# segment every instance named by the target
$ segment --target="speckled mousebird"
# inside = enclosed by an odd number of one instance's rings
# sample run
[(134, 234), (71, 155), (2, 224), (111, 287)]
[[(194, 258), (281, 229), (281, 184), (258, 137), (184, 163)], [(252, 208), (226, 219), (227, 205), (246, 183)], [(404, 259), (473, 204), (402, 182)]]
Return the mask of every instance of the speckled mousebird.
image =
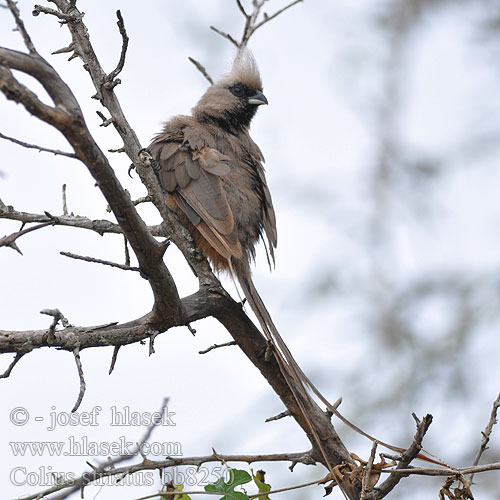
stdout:
[(267, 338), (273, 340), (280, 367), (292, 390), (308, 397), (304, 385), (309, 386), (324, 403), (328, 404), (299, 368), (279, 334), (251, 278), (250, 264), (255, 256), (255, 246), (260, 238), (267, 239), (268, 262), (274, 261), (274, 249), (277, 243), (277, 235), (275, 214), (263, 167), (264, 156), (249, 134), (250, 124), (259, 106), (267, 104), (258, 68), (252, 55), (245, 50), (239, 52), (234, 61), (231, 72), (209, 87), (193, 109), (191, 116), (179, 115), (165, 123), (162, 131), (154, 137), (149, 150), (157, 165), (157, 174), (170, 206), (180, 217), (193, 236), (195, 243), (209, 259), (217, 271), (224, 270), (237, 279)]

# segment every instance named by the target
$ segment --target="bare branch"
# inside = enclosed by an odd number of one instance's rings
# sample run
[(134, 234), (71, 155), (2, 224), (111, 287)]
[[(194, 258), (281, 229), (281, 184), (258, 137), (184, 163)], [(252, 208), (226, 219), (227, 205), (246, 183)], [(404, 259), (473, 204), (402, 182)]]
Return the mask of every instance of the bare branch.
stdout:
[(208, 348), (199, 352), (199, 354), (205, 354), (215, 349), (228, 346), (232, 346), (237, 345), (237, 342), (235, 341), (232, 341), (221, 344), (215, 344)]
[(80, 388), (78, 397), (76, 402), (74, 406), (71, 411), (72, 413), (76, 411), (79, 407), (83, 399), (85, 393), (86, 387), (80, 355), (80, 351), (77, 346), (73, 351), (74, 356), (78, 372), (80, 383)]
[(122, 71), (125, 63), (125, 59), (129, 41), (129, 38), (126, 31), (123, 18), (119, 9), (116, 13), (118, 19), (117, 23), (122, 39), (122, 46), (119, 61), (116, 67), (107, 77), (108, 82), (113, 82), (118, 74)]
[(57, 155), (73, 158), (77, 158), (75, 153), (70, 153), (54, 149), (46, 148), (45, 147), (32, 144), (21, 141), (12, 137), (7, 136), (1, 133), (0, 134), (0, 138), (7, 140), (23, 147), (32, 149), (36, 149), (40, 152), (48, 152)]
[(197, 69), (198, 69), (211, 85), (213, 85), (214, 81), (213, 80), (207, 72), (206, 68), (200, 63), (191, 57), (188, 57), (189, 61), (193, 63)]
[(126, 270), (140, 272), (140, 268), (121, 264), (88, 256), (83, 256), (69, 252), (61, 251), (59, 254), (76, 260), (81, 260), (83, 261), (105, 265), (123, 270)]

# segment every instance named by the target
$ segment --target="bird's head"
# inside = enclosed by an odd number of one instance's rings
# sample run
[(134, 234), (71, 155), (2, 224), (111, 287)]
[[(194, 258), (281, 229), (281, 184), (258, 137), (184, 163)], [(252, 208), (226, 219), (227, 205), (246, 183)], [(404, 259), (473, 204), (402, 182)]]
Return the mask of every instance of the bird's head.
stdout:
[(262, 92), (262, 83), (256, 63), (251, 53), (246, 50), (239, 53), (235, 58), (231, 72), (209, 87), (192, 111), (195, 118), (200, 121), (215, 123), (227, 130), (234, 131), (248, 128), (258, 106), (269, 103)]

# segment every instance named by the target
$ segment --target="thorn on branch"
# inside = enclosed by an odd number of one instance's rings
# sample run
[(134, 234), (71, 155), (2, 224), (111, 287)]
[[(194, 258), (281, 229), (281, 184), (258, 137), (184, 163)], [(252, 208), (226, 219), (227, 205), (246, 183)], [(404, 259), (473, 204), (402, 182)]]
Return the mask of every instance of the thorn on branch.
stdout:
[(237, 342), (235, 341), (231, 341), (226, 343), (220, 344), (215, 344), (204, 350), (200, 351), (199, 350), (199, 354), (205, 354), (215, 349), (221, 348), (224, 347), (237, 345)]
[(78, 372), (80, 383), (80, 388), (78, 397), (76, 402), (74, 406), (71, 411), (73, 414), (79, 407), (83, 399), (85, 393), (86, 387), (80, 355), (80, 350), (77, 346), (73, 351), (74, 356)]
[(62, 196), (63, 214), (65, 216), (69, 215), (68, 214), (67, 199), (66, 184), (63, 184), (62, 187)]
[(0, 379), (9, 377), (12, 371), (15, 366), (19, 361), (26, 353), (25, 352), (21, 353), (18, 352), (9, 366), (4, 373), (0, 375)]
[(72, 42), (66, 47), (64, 47), (55, 51), (52, 52), (51, 55), (55, 55), (73, 52), (74, 48), (74, 43)]
[(276, 421), (286, 417), (291, 416), (291, 414), (289, 410), (286, 410), (274, 416), (270, 417), (269, 417), (265, 420), (265, 424), (266, 423), (273, 421)]
[(112, 371), (113, 372), (116, 362), (118, 353), (121, 346), (122, 345), (116, 345), (114, 348), (111, 363), (108, 374), (111, 375)]
[(194, 65), (202, 74), (209, 82), (213, 86), (214, 82), (210, 75), (208, 73), (205, 67), (200, 63), (193, 58), (192, 57), (188, 57), (189, 61), (193, 63)]

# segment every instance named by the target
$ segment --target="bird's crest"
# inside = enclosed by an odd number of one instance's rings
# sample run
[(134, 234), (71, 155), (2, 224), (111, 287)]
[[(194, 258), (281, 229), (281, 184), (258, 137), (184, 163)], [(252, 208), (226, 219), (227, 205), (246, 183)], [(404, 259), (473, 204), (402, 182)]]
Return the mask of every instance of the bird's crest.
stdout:
[(255, 59), (250, 51), (246, 48), (238, 52), (233, 62), (231, 72), (223, 77), (218, 83), (234, 83), (236, 82), (241, 83), (253, 89), (262, 90), (262, 82)]

